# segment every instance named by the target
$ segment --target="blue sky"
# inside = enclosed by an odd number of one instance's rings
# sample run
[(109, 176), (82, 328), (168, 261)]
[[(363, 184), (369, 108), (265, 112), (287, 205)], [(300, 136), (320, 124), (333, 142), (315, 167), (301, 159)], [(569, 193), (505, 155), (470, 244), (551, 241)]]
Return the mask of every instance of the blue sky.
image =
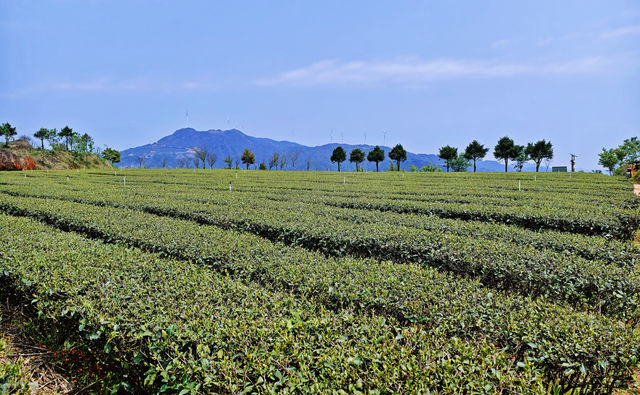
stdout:
[(399, 142), (412, 152), (433, 153), (446, 143), (463, 149), (473, 138), (493, 148), (499, 137), (509, 135), (520, 144), (544, 138), (555, 143), (555, 165), (568, 165), (570, 152), (578, 155), (578, 168), (596, 169), (599, 149), (618, 145), (624, 138), (640, 135), (640, 3), (635, 1), (376, 1), (319, 1), (231, 1), (18, 1), (0, 0), (0, 121), (15, 124), (20, 132), (31, 134), (41, 127), (60, 128), (66, 125), (94, 136), (97, 143), (123, 149), (152, 142), (186, 125), (185, 111), (189, 112), (189, 125), (199, 130), (237, 128), (252, 135), (316, 145), (331, 142), (362, 143), (382, 144), (385, 130), (387, 145)]

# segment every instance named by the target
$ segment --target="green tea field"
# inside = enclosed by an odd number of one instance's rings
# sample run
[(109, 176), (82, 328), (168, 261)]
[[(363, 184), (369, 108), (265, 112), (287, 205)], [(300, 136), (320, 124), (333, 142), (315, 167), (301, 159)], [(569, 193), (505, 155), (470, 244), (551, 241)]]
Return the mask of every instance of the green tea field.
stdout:
[(366, 173), (130, 169), (118, 170), (0, 172), (0, 290), (2, 302), (28, 306), (30, 331), (47, 334), (48, 347), (89, 355), (94, 368), (75, 378), (95, 392), (242, 393), (610, 393), (632, 386), (640, 364), (640, 247), (634, 242), (640, 223), (639, 199), (625, 179), (598, 174), (558, 173)]

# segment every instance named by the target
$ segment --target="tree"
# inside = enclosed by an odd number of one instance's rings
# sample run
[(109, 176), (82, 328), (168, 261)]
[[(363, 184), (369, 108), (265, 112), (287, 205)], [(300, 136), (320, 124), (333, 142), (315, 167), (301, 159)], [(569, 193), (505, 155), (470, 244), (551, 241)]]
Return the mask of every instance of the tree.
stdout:
[(450, 160), (451, 169), (455, 172), (466, 172), (467, 169), (471, 164), (464, 154), (461, 154)]
[(267, 170), (267, 167), (265, 163), (263, 162), (262, 161), (259, 165), (259, 170)]
[(186, 160), (183, 158), (177, 159), (177, 164), (180, 169), (185, 168), (185, 166), (187, 166)]
[(164, 156), (161, 160), (161, 166), (162, 168), (166, 168), (167, 164), (167, 158), (165, 157)]
[(206, 160), (211, 170), (212, 168), (213, 170), (214, 165), (217, 160), (217, 156), (216, 155), (212, 153), (208, 153), (206, 157)]
[(255, 163), (255, 158), (254, 153), (249, 150), (247, 147), (243, 152), (241, 158), (242, 163), (246, 165), (247, 170), (249, 169), (249, 165), (250, 165)]
[(65, 126), (59, 133), (58, 135), (63, 138), (65, 139), (65, 145), (68, 151), (70, 148), (70, 143), (72, 136), (73, 138), (73, 133), (72, 129), (67, 126)]
[(306, 160), (306, 171), (309, 171), (311, 166), (311, 159), (308, 157)]
[(275, 167), (277, 168), (279, 161), (279, 154), (276, 152), (274, 152), (271, 157), (268, 161), (268, 167), (270, 171), (273, 167)]
[(284, 155), (283, 155), (279, 157), (278, 166), (279, 166), (279, 170), (283, 170), (287, 163), (287, 157)]
[(35, 133), (34, 132), (34, 137), (35, 137), (41, 140), (41, 148), (44, 149), (44, 139), (46, 139), (49, 135), (49, 130), (45, 128), (42, 128)]
[(615, 149), (616, 154), (620, 162), (624, 164), (636, 163), (636, 162), (640, 161), (640, 141), (636, 136), (625, 140), (619, 147)]
[(485, 147), (476, 140), (473, 140), (466, 148), (464, 154), (466, 159), (473, 160), (473, 168), (474, 174), (476, 171), (476, 161), (485, 157), (489, 149)]
[(611, 149), (607, 150), (604, 148), (602, 148), (602, 152), (597, 156), (599, 156), (599, 160), (598, 164), (602, 166), (608, 170), (610, 175), (612, 175), (614, 170), (619, 162), (618, 155), (617, 157), (615, 149)]
[(516, 145), (514, 147), (514, 157), (512, 158), (515, 162), (513, 166), (519, 172), (521, 172), (523, 168), (525, 163), (530, 160), (530, 159), (527, 154), (524, 146)]
[(145, 159), (144, 155), (141, 155), (137, 157), (137, 159), (139, 163), (139, 168), (143, 168), (144, 166), (144, 159)]
[(553, 159), (553, 154), (552, 143), (541, 140), (535, 143), (528, 143), (525, 152), (526, 156), (527, 156), (536, 163), (536, 172), (538, 172), (540, 165), (544, 159)]
[[(194, 155), (196, 159), (202, 162), (203, 169), (205, 169), (206, 165), (206, 161), (208, 154), (208, 150), (204, 147), (195, 147), (197, 148), (193, 148)], [(196, 168), (198, 168), (198, 162), (196, 162)]]
[(397, 144), (390, 152), (389, 154), (389, 158), (396, 161), (397, 165), (396, 167), (399, 172), (400, 170), (400, 162), (406, 161), (407, 157), (407, 153), (406, 151), (401, 144)]
[(508, 163), (510, 159), (515, 159), (520, 153), (516, 147), (523, 147), (521, 146), (516, 146), (511, 138), (505, 136), (500, 139), (494, 149), (494, 157), (499, 160), (503, 160), (505, 163), (505, 172), (509, 171), (508, 170)]
[(11, 126), (9, 123), (5, 123), (0, 126), (0, 135), (4, 136), (6, 140), (6, 144), (8, 144), (11, 138), (12, 139), (17, 133), (16, 128)]
[(451, 161), (459, 157), (458, 156), (457, 148), (452, 147), (448, 145), (445, 146), (440, 148), (439, 151), (438, 157), (444, 160), (445, 160), (447, 172), (449, 172), (449, 169), (451, 165)]
[(342, 147), (340, 146), (339, 146), (334, 149), (330, 158), (330, 159), (332, 163), (336, 163), (337, 161), (338, 167), (338, 172), (340, 172), (340, 163), (346, 160), (346, 153)]
[(291, 163), (292, 168), (294, 171), (295, 167), (295, 163), (298, 159), (300, 155), (300, 151), (298, 151), (288, 152), (287, 156)]
[(51, 148), (51, 149), (55, 149), (59, 144), (59, 137), (57, 129), (53, 128), (55, 129), (50, 129), (48, 130), (48, 134), (46, 138)]
[(379, 170), (379, 162), (385, 161), (384, 160), (385, 156), (385, 152), (379, 146), (375, 146), (372, 151), (369, 152), (367, 156), (367, 160), (370, 162), (375, 162), (376, 164), (376, 172), (380, 171)]
[(121, 155), (120, 152), (114, 149), (108, 147), (103, 150), (102, 155), (103, 158), (111, 162), (112, 163), (119, 163), (121, 159)]
[(228, 156), (223, 160), (226, 164), (225, 168), (227, 169), (231, 169), (233, 161), (231, 157), (229, 156)]
[(74, 134), (73, 138), (74, 140), (74, 147), (75, 145), (77, 151), (86, 152), (92, 152), (93, 150), (93, 145), (94, 143), (92, 137), (90, 136), (86, 133), (82, 134), (84, 135), (79, 136), (78, 134)]
[(349, 161), (356, 164), (356, 171), (359, 171), (359, 164), (365, 161), (365, 154), (361, 149), (357, 148), (356, 148), (352, 150), (350, 154)]

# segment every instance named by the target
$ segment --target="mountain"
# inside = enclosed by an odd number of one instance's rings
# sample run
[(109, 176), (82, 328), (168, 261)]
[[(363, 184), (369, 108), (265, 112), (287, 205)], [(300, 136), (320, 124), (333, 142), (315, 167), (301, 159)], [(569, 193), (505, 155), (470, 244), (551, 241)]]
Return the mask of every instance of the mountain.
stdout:
[[(337, 165), (330, 162), (331, 152), (338, 146), (342, 146), (347, 153), (347, 159), (351, 149), (359, 148), (368, 153), (374, 146), (362, 144), (340, 144), (334, 143), (311, 147), (287, 141), (277, 141), (272, 139), (249, 136), (236, 129), (199, 131), (191, 128), (186, 128), (178, 130), (154, 143), (128, 149), (121, 152), (121, 160), (119, 167), (129, 168), (140, 167), (140, 159), (144, 167), (155, 168), (162, 167), (163, 158), (168, 168), (177, 168), (182, 160), (194, 158), (194, 148), (202, 146), (217, 157), (214, 167), (220, 168), (225, 166), (224, 158), (228, 156), (235, 160), (239, 160), (243, 151), (246, 147), (255, 153), (256, 168), (261, 161), (267, 164), (274, 152), (284, 155), (298, 154), (298, 158), (295, 162), (294, 170), (337, 170)], [(407, 152), (407, 161), (402, 163), (402, 167), (407, 170), (412, 165), (419, 168), (430, 164), (439, 166), (444, 169), (444, 162), (433, 154), (418, 154)], [(484, 160), (477, 163), (478, 171), (504, 171), (504, 165), (496, 161)], [(341, 165), (343, 170), (350, 171), (355, 169), (355, 165), (347, 161)], [(380, 166), (380, 171), (389, 169), (389, 160), (387, 156), (385, 160)], [(368, 170), (375, 170), (375, 164), (365, 161), (362, 166)], [(291, 170), (292, 166), (290, 158), (284, 169)], [(387, 155), (391, 147), (381, 146)], [(531, 165), (527, 165), (524, 170), (530, 169)], [(192, 168), (194, 163), (189, 163)]]

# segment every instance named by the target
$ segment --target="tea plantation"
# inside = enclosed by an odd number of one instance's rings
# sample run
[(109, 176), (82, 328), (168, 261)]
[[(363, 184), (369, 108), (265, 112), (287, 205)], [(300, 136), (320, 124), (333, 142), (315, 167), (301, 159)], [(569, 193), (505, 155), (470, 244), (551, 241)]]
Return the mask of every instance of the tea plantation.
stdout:
[(43, 171), (0, 173), (0, 292), (4, 300), (27, 305), (35, 327), (48, 331), (61, 349), (81, 349), (105, 369), (94, 391), (126, 391), (148, 393), (523, 393), (609, 393), (632, 386), (640, 363), (640, 248), (633, 240), (640, 225), (639, 200), (626, 180), (597, 174), (461, 173), (338, 173), (214, 170), (124, 170)]

